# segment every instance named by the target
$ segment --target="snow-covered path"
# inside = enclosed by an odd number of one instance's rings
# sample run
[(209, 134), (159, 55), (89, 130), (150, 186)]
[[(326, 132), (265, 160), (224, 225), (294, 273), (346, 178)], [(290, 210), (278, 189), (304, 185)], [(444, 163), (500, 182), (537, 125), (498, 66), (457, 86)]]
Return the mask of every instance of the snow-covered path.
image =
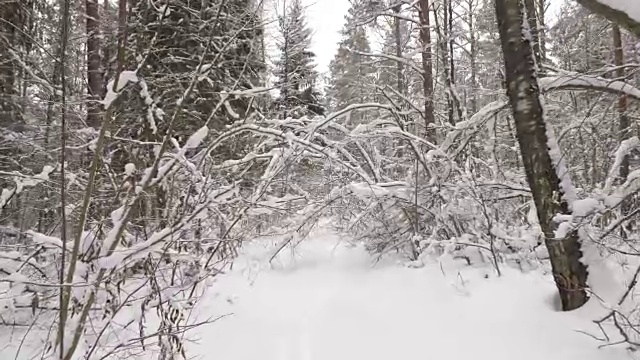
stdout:
[(452, 267), (448, 269), (435, 264), (419, 269), (413, 269), (393, 264), (375, 265), (362, 248), (345, 246), (335, 235), (324, 233), (300, 245), (293, 257), (290, 250), (285, 250), (269, 268), (265, 261), (273, 247), (265, 244), (250, 246), (248, 254), (239, 259), (232, 272), (219, 278), (206, 297), (201, 313), (212, 316), (234, 313), (198, 332), (198, 343), (188, 345), (191, 356), (198, 354), (200, 359), (241, 360), (354, 360), (426, 359), (449, 360), (480, 359), (503, 360), (616, 360), (629, 358), (624, 349), (616, 348), (597, 349), (598, 342), (575, 330), (596, 331), (584, 315), (562, 313), (551, 310), (554, 290), (550, 279), (536, 273), (524, 274), (506, 269), (504, 276), (498, 279), (491, 273), (487, 279), (483, 271), (469, 268), (460, 273)]

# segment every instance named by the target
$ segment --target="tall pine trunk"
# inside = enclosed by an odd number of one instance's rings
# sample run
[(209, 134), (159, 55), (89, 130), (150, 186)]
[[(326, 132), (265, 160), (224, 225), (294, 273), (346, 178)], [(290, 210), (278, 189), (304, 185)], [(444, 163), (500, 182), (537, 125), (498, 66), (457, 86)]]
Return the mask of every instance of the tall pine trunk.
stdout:
[[(631, 125), (629, 117), (627, 113), (628, 101), (626, 94), (620, 94), (618, 98), (617, 109), (619, 117), (618, 128), (618, 137), (620, 144), (631, 137)], [(624, 54), (621, 30), (617, 24), (613, 24), (612, 29), (614, 52), (614, 64), (616, 68), (615, 74), (617, 79), (622, 80), (626, 77), (624, 66)], [(618, 179), (619, 183), (624, 183), (628, 178), (630, 170), (630, 160), (628, 154), (623, 157), (618, 170), (619, 174)], [(621, 206), (622, 216), (627, 215), (634, 207), (634, 198), (623, 201)], [(620, 234), (623, 239), (627, 239), (630, 232), (632, 232), (635, 225), (633, 220), (626, 226), (621, 227)]]
[(468, 0), (468, 7), (467, 11), (468, 13), (468, 19), (467, 19), (469, 30), (469, 46), (471, 86), (471, 110), (474, 115), (477, 111), (477, 94), (476, 94), (478, 86), (477, 85), (477, 53), (476, 34), (474, 10), (474, 0)]
[[(397, 16), (394, 17), (394, 26), (395, 48), (395, 56), (399, 59), (403, 58), (402, 43), (401, 22), (400, 15), (402, 6), (398, 5), (393, 8), (393, 11)], [(405, 85), (403, 80), (404, 74), (404, 65), (402, 61), (396, 61), (396, 72), (397, 90), (399, 94), (405, 95), (406, 93)]]
[(436, 143), (435, 131), (433, 127), (435, 124), (433, 101), (433, 96), (432, 57), (430, 24), (429, 11), (429, 0), (419, 0), (419, 7), (420, 33), (419, 33), (422, 50), (421, 55), (423, 74), (424, 115), (426, 131), (426, 137), (430, 142)]
[(536, 3), (537, 7), (537, 11), (538, 17), (537, 16), (538, 25), (538, 29), (537, 33), (538, 37), (540, 56), (543, 62), (546, 60), (546, 25), (545, 16), (546, 0), (538, 0)]
[(531, 37), (531, 45), (533, 49), (533, 54), (535, 59), (538, 66), (539, 71), (542, 60), (542, 53), (540, 45), (539, 32), (539, 26), (536, 13), (537, 12), (535, 0), (524, 0), (525, 7), (527, 18), (527, 23), (529, 28), (529, 32)]
[(563, 310), (571, 310), (582, 306), (588, 299), (587, 290), (587, 266), (580, 261), (582, 256), (581, 243), (576, 230), (572, 231), (563, 238), (557, 239), (555, 233), (557, 226), (553, 219), (558, 214), (571, 215), (565, 191), (570, 184), (565, 183), (561, 186), (556, 166), (551, 158), (547, 133), (547, 125), (544, 119), (533, 53), (530, 41), (522, 36), (524, 15), (520, 0), (496, 0), (496, 12), (504, 59), (506, 73), (507, 93), (510, 101), (516, 128), (516, 132), (527, 179), (533, 196), (539, 222), (545, 238), (555, 282), (559, 292)]
[(98, 101), (103, 97), (103, 87), (102, 80), (103, 74), (101, 70), (100, 41), (100, 22), (99, 5), (97, 0), (86, 0), (86, 27), (87, 39), (86, 43), (87, 49), (87, 87), (89, 98), (87, 117), (87, 125), (99, 129), (101, 116), (101, 106)]
[[(20, 149), (11, 136), (6, 136), (7, 130), (17, 129), (24, 121), (19, 88), (20, 69), (19, 62), (15, 58), (20, 52), (20, 48), (24, 37), (22, 33), (25, 20), (25, 11), (23, 1), (19, 0), (8, 0), (0, 3), (0, 127), (2, 131), (0, 137), (0, 171), (9, 172), (17, 168), (15, 160), (20, 153)], [(3, 216), (0, 220), (1, 224), (17, 224), (19, 219), (19, 194), (17, 194), (8, 206), (0, 210)], [(0, 181), (0, 190), (14, 186), (7, 176), (1, 176)], [(11, 210), (7, 211), (10, 206)]]
[[(624, 60), (624, 53), (620, 28), (617, 24), (613, 24), (612, 28), (614, 52), (614, 64), (616, 67), (616, 78), (621, 79), (625, 78), (625, 71), (623, 66)], [(630, 122), (627, 113), (627, 96), (624, 94), (620, 94), (618, 98), (617, 108), (619, 115), (619, 141), (622, 142), (630, 137)], [(621, 182), (625, 181), (629, 173), (629, 157), (626, 155), (620, 165), (619, 173)]]
[(0, 126), (4, 127), (8, 127), (18, 122), (22, 122), (22, 112), (18, 101), (19, 95), (17, 84), (18, 64), (14, 59), (14, 55), (19, 53), (18, 49), (21, 39), (21, 31), (23, 27), (23, 8), (20, 0), (7, 0), (0, 4), (0, 114)]

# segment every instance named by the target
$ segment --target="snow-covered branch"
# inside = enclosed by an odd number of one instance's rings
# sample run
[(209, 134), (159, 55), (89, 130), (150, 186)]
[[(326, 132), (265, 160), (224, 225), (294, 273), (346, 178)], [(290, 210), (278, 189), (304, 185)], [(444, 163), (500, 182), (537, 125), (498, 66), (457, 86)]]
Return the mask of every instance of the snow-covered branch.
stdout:
[(612, 22), (617, 23), (626, 28), (638, 36), (640, 36), (640, 8), (636, 0), (575, 0), (592, 11), (606, 18)]

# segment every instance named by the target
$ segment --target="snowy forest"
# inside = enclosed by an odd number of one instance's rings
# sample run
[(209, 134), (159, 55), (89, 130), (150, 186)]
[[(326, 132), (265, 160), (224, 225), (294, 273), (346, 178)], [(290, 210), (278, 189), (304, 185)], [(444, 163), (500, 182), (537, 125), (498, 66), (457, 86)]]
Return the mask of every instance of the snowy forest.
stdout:
[[(640, 357), (640, 149), (640, 5), (639, 0), (316, 0), (320, 2), (348, 2), (335, 55), (326, 72), (318, 70), (308, 12), (311, 2), (291, 0), (0, 0), (0, 344), (0, 359), (251, 359), (308, 360), (417, 358), (431, 354), (417, 345), (423, 334), (446, 349), (435, 359), (481, 359), (620, 360)], [(341, 263), (339, 276), (306, 258), (309, 273), (290, 286), (308, 289), (298, 299), (275, 281), (246, 296), (273, 316), (284, 307), (319, 306), (321, 300), (352, 296), (351, 310), (341, 309), (325, 336), (336, 341), (312, 355), (313, 335), (304, 332), (298, 355), (268, 355), (264, 352), (229, 355), (222, 347), (276, 346), (266, 336), (287, 326), (270, 324), (256, 330), (258, 320), (228, 326), (236, 302), (228, 280), (257, 270), (293, 275), (282, 259), (324, 246), (322, 239), (337, 240), (343, 253), (358, 253), (372, 280), (347, 282), (356, 271)], [(362, 305), (378, 316), (397, 311), (406, 343), (367, 355), (360, 352), (389, 340), (374, 330), (396, 332), (366, 315), (357, 320)], [(461, 313), (469, 314), (467, 331), (444, 325)], [(547, 353), (521, 354), (538, 345), (536, 336), (547, 336)], [(497, 354), (488, 344), (497, 339), (516, 345)], [(369, 297), (348, 289), (378, 283)], [(303, 313), (305, 329), (323, 316)], [(434, 321), (425, 331), (410, 320)], [(469, 303), (444, 300), (444, 296), (470, 298)], [(347, 338), (363, 347), (349, 352)], [(281, 297), (265, 304), (268, 291)], [(411, 286), (417, 295), (399, 296)], [(453, 291), (443, 276), (456, 283)]]

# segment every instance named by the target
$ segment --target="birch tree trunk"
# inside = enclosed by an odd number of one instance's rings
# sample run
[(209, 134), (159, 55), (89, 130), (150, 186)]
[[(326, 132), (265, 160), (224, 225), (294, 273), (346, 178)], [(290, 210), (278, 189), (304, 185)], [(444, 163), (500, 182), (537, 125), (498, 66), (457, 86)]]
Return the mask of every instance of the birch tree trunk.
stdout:
[(531, 42), (523, 36), (523, 24), (524, 16), (520, 0), (496, 0), (496, 13), (504, 58), (506, 74), (507, 92), (511, 105), (522, 158), (528, 182), (532, 192), (539, 222), (545, 238), (545, 243), (548, 250), (555, 282), (559, 292), (563, 310), (572, 310), (581, 306), (589, 299), (586, 291), (588, 271), (585, 264), (580, 261), (582, 256), (581, 243), (575, 230), (562, 239), (557, 239), (555, 233), (557, 226), (553, 219), (558, 214), (570, 215), (568, 201), (561, 185), (556, 166), (550, 156), (546, 124), (544, 120)]

